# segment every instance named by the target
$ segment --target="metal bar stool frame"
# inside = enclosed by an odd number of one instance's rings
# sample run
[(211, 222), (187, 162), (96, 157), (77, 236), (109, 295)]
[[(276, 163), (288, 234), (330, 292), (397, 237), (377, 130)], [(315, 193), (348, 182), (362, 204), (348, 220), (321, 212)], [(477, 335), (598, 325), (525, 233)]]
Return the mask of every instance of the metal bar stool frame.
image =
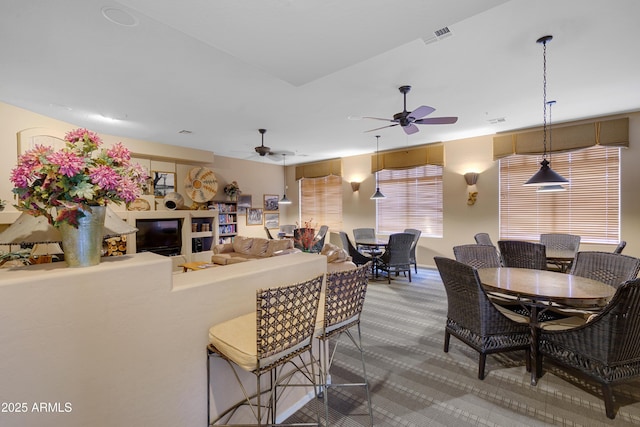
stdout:
[[(324, 303), (322, 307), (322, 327), (318, 337), (320, 344), (320, 370), (325, 410), (325, 420), (329, 426), (329, 389), (336, 387), (350, 387), (357, 386), (364, 387), (367, 401), (370, 426), (373, 426), (373, 416), (372, 407), (361, 336), (360, 319), (368, 284), (368, 271), (371, 266), (371, 262), (350, 270), (331, 273), (327, 275)], [(336, 354), (340, 339), (345, 334), (360, 353), (362, 368), (362, 382), (352, 383), (328, 383), (328, 376)], [(335, 338), (335, 345), (331, 351), (330, 347), (330, 340)], [(350, 330), (354, 327), (356, 328), (357, 336)]]
[[(219, 348), (211, 341), (207, 347), (207, 414), (209, 425), (233, 425), (228, 423), (239, 408), (248, 405), (259, 426), (266, 425), (275, 425), (277, 415), (278, 387), (302, 386), (317, 389), (315, 366), (318, 363), (312, 352), (314, 331), (315, 333), (321, 291), (324, 274), (310, 280), (292, 285), (256, 291), (256, 350), (255, 365), (250, 367), (239, 365), (232, 355)], [(210, 360), (211, 356), (221, 358), (229, 365), (244, 395), (244, 399), (220, 413), (216, 419), (211, 420), (210, 407)], [(253, 373), (256, 378), (256, 394), (249, 395), (238, 374), (239, 369)], [(295, 373), (300, 373), (310, 382), (307, 384), (291, 383)], [(263, 390), (261, 386), (261, 378), (265, 373), (269, 373), (269, 387)], [(318, 411), (317, 423), (277, 424), (279, 425), (320, 426), (320, 415)], [(215, 333), (217, 325), (210, 329), (210, 341)], [(266, 403), (262, 402), (262, 395), (269, 393)], [(293, 366), (293, 370), (284, 372), (285, 366)], [(305, 354), (309, 354), (309, 362), (305, 362), (303, 358)], [(225, 419), (226, 424), (215, 424)], [(247, 316), (229, 320), (232, 322)], [(266, 414), (267, 423), (263, 423)], [(248, 425), (244, 423), (235, 425)]]

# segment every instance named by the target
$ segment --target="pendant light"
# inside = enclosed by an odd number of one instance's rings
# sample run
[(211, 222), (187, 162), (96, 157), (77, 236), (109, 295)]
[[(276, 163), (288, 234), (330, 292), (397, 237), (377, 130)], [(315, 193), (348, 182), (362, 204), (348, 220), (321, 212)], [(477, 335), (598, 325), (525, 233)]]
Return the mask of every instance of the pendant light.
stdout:
[[(557, 102), (552, 100), (547, 102), (547, 104), (549, 107), (549, 164), (551, 164), (552, 142), (552, 106)], [(566, 191), (566, 188), (558, 184), (548, 185), (538, 187), (537, 191), (535, 192), (542, 193), (559, 192)]]
[(376, 190), (374, 194), (369, 198), (374, 200), (378, 199), (382, 199), (386, 197), (381, 192), (378, 185), (378, 178), (377, 174), (379, 169), (379, 135), (376, 135), (376, 172), (375, 176), (376, 180)]
[(286, 154), (282, 154), (283, 156), (283, 176), (284, 188), (283, 195), (282, 199), (279, 200), (279, 204), (283, 205), (287, 205), (292, 203), (290, 199), (289, 200), (286, 194)]
[(547, 86), (546, 71), (546, 44), (553, 38), (550, 34), (537, 39), (537, 43), (543, 44), (543, 156), (540, 170), (535, 174), (523, 185), (528, 186), (541, 186), (560, 185), (569, 183), (569, 181), (555, 172), (549, 167), (550, 163), (547, 159), (547, 129), (546, 110), (547, 106), (546, 95)]

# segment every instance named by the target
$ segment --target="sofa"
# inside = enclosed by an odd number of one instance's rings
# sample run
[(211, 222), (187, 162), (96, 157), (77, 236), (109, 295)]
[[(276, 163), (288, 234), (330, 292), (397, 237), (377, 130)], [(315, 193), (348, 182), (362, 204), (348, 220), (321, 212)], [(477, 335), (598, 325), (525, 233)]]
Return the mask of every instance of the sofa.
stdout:
[(227, 265), (275, 256), (300, 252), (299, 249), (294, 248), (294, 243), (292, 239), (269, 239), (253, 237), (236, 236), (233, 241), (234, 242), (215, 245), (213, 251), (211, 262), (220, 265)]

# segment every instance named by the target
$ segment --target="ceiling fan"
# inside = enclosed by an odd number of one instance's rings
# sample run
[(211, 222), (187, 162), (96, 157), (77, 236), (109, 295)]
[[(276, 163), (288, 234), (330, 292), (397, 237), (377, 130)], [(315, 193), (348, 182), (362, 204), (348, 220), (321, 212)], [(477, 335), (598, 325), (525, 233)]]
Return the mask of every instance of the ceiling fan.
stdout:
[(264, 134), (266, 133), (266, 129), (259, 129), (259, 131), (262, 137), (262, 141), (260, 146), (257, 146), (254, 148), (257, 153), (262, 157), (266, 156), (267, 155), (271, 152), (271, 148), (267, 146), (264, 145)]
[(260, 133), (262, 138), (261, 145), (253, 148), (258, 153), (260, 157), (266, 157), (273, 161), (277, 161), (281, 160), (283, 155), (294, 155), (295, 153), (288, 151), (272, 151), (270, 147), (264, 145), (264, 134), (266, 133), (266, 129), (257, 129)]
[(400, 125), (406, 134), (410, 135), (419, 131), (419, 128), (415, 125), (432, 124), (452, 124), (457, 122), (458, 117), (444, 117), (422, 118), (435, 111), (435, 108), (428, 106), (421, 106), (412, 111), (407, 111), (406, 104), (406, 97), (411, 88), (408, 84), (403, 86), (399, 87), (399, 91), (404, 95), (404, 108), (402, 112), (394, 114), (393, 119), (389, 119), (372, 117), (362, 117), (369, 119), (381, 120), (394, 123), (393, 124), (366, 131), (369, 132)]

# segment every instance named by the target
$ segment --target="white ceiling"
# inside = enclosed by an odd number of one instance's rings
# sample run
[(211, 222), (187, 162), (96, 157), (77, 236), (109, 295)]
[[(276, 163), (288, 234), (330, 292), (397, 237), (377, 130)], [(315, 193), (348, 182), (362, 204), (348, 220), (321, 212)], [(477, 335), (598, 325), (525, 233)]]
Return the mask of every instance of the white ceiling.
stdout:
[[(481, 135), (542, 124), (542, 45), (535, 40), (550, 33), (554, 38), (547, 46), (548, 99), (558, 101), (553, 108), (553, 123), (640, 109), (640, 58), (638, 54), (640, 2), (636, 0), (291, 0), (2, 0), (0, 7), (0, 101), (104, 133), (214, 151), (218, 155), (264, 161), (252, 149), (261, 142), (258, 128), (266, 128), (265, 144), (275, 151), (288, 151), (287, 164), (374, 152), (376, 134), (380, 135), (380, 150)], [(427, 104), (437, 110), (427, 117), (459, 116), (457, 124), (421, 126), (419, 132), (408, 137), (399, 126), (365, 134), (386, 122), (353, 117), (369, 116), (389, 118), (403, 109), (401, 85), (413, 86), (407, 98), (408, 111)], [(452, 35), (437, 40), (433, 33), (446, 26)], [(121, 26), (106, 19), (103, 13), (126, 23)]]

